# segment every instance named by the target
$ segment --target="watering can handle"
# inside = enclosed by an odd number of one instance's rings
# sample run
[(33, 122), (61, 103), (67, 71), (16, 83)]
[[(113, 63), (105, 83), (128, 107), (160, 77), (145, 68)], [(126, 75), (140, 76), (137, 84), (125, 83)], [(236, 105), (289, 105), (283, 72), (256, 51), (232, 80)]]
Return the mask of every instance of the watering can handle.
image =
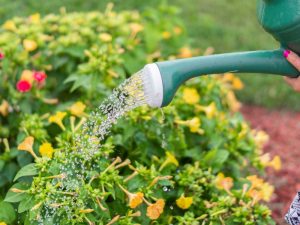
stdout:
[(284, 48), (274, 50), (258, 51), (222, 54), (189, 58), (156, 63), (158, 67), (162, 77), (164, 93), (163, 105), (168, 105), (173, 98), (174, 95), (179, 86), (189, 79), (195, 77), (203, 75), (224, 73), (228, 72), (239, 73), (252, 73), (275, 74), (293, 77), (298, 77), (300, 74), (283, 56)]

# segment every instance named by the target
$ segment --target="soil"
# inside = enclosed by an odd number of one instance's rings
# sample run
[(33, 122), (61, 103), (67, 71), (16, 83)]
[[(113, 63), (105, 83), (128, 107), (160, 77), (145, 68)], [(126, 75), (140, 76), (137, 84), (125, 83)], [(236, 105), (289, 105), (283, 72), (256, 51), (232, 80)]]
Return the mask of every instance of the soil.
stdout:
[(275, 186), (275, 193), (272, 200), (269, 205), (273, 212), (273, 217), (279, 225), (286, 225), (283, 218), (297, 192), (300, 191), (300, 166), (298, 169), (300, 156), (300, 113), (285, 111), (271, 111), (261, 107), (253, 106), (243, 106), (242, 112), (247, 121), (252, 125), (252, 128), (264, 130), (270, 135), (270, 141), (265, 147), (264, 151), (269, 153), (273, 156), (278, 155), (281, 157), (282, 165), (282, 169), (277, 172), (271, 169), (268, 169), (266, 179)]

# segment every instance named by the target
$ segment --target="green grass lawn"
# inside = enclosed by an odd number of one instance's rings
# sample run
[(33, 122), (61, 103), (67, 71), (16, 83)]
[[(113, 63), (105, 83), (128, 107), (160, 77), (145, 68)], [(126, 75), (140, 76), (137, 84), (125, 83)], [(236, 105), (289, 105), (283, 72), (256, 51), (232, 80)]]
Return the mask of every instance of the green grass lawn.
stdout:
[[(267, 49), (271, 49), (279, 46), (272, 38), (260, 28), (256, 19), (255, 8), (255, 1), (237, 0), (173, 0), (172, 3), (180, 8), (182, 12), (182, 17), (187, 28), (187, 31), (192, 38), (192, 43), (185, 43), (197, 48), (204, 49), (208, 46), (213, 46), (217, 53), (248, 50)], [(295, 110), (300, 110), (300, 104), (297, 104), (300, 95), (291, 90), (283, 81), (281, 77), (276, 76), (256, 75), (241, 75), (242, 80), (245, 82), (246, 86), (244, 90), (239, 92), (238, 95), (242, 102), (256, 104), (274, 108), (287, 108)], [(65, 6), (68, 11), (104, 10), (107, 0), (90, 0), (86, 1), (78, 0), (54, 0), (48, 1), (26, 0), (0, 0), (0, 23), (13, 16), (26, 16), (36, 12), (43, 14), (54, 12), (58, 12), (60, 7)], [(139, 0), (113, 0), (117, 9), (142, 9), (149, 6), (154, 6), (161, 2), (160, 0), (143, 1)]]

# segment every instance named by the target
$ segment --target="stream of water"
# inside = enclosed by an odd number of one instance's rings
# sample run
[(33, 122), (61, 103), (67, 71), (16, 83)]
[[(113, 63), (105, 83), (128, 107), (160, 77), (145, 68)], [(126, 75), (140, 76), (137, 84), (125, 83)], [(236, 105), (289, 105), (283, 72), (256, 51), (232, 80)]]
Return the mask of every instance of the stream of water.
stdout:
[[(73, 193), (80, 189), (87, 181), (87, 177), (86, 171), (90, 170), (90, 161), (101, 149), (102, 142), (110, 132), (113, 125), (128, 112), (146, 103), (143, 84), (142, 70), (123, 82), (120, 86), (113, 90), (112, 94), (104, 100), (96, 110), (91, 113), (87, 121), (83, 126), (81, 132), (75, 137), (76, 149), (72, 152), (67, 152), (64, 163), (59, 167), (60, 174), (64, 174), (64, 179), (61, 180), (58, 190), (65, 193)], [(60, 205), (71, 220), (72, 219), (74, 207), (81, 208), (85, 207), (82, 202), (77, 202), (77, 195), (65, 195), (62, 197), (54, 196), (49, 193), (48, 199), (48, 203), (44, 205), (45, 212), (45, 216), (38, 221), (43, 225), (43, 221), (50, 221), (55, 224), (51, 219), (57, 214), (57, 208), (52, 206), (60, 202), (69, 202), (72, 204)], [(57, 185), (57, 181), (53, 180), (53, 185)]]

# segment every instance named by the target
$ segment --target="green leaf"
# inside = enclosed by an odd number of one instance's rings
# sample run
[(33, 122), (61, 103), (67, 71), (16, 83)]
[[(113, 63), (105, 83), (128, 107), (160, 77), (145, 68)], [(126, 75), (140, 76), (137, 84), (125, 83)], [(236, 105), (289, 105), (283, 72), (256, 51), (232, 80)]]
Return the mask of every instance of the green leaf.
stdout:
[(35, 204), (34, 200), (34, 196), (30, 196), (30, 197), (23, 199), (20, 203), (18, 207), (18, 213), (22, 213), (32, 208)]
[(9, 203), (2, 201), (0, 201), (0, 221), (2, 221), (8, 224), (13, 224), (13, 223), (16, 219), (16, 214), (14, 209), (12, 205)]
[(18, 165), (14, 162), (9, 162), (11, 163), (6, 164), (3, 170), (4, 174), (5, 177), (11, 182), (12, 182), (14, 177), (19, 169)]
[(5, 161), (4, 160), (0, 160), (0, 170), (1, 172), (4, 167), (5, 163)]
[(17, 156), (17, 161), (19, 166), (22, 167), (23, 167), (31, 163), (32, 161), (32, 156), (26, 152), (24, 151), (19, 151), (19, 154)]
[(72, 88), (71, 88), (70, 92), (72, 92), (81, 87), (88, 89), (90, 88), (91, 80), (92, 80), (92, 76), (90, 75), (78, 74), (74, 74), (68, 77), (68, 78), (64, 80), (64, 83), (68, 83), (73, 82)]
[(26, 198), (27, 196), (28, 198), (28, 194), (26, 193), (18, 193), (10, 191), (12, 188), (16, 188), (22, 190), (26, 190), (26, 186), (20, 183), (16, 183), (18, 184), (13, 185), (6, 195), (5, 199), (3, 200), (6, 202), (10, 202), (14, 203), (15, 202), (19, 202)]
[(214, 150), (211, 150), (207, 153), (203, 159), (204, 162), (208, 164), (210, 164), (216, 156), (217, 152), (217, 149), (212, 149)]
[(214, 160), (214, 164), (218, 164), (218, 165), (222, 164), (228, 159), (229, 153), (227, 150), (218, 150), (217, 153), (216, 158)]
[(215, 167), (219, 167), (221, 165), (228, 159), (229, 153), (227, 150), (214, 149), (214, 150), (209, 151), (205, 156), (203, 160), (204, 160), (205, 164), (206, 163), (210, 166)]
[(8, 183), (8, 179), (4, 176), (3, 172), (4, 171), (0, 172), (0, 187), (2, 187)]
[(78, 58), (82, 58), (80, 59), (84, 58), (85, 54), (84, 56), (84, 49), (87, 47), (83, 46), (71, 46), (73, 47), (65, 48), (63, 49), (63, 53), (65, 53), (70, 54), (68, 55)]
[(29, 164), (24, 167), (20, 170), (19, 171), (16, 175), (14, 179), (15, 182), (18, 178), (26, 176), (33, 176), (37, 174), (38, 172), (37, 168), (35, 167), (35, 163), (30, 163), (32, 164)]
[(75, 74), (71, 74), (73, 75), (67, 76), (69, 77), (65, 79), (64, 82), (65, 83), (73, 82), (77, 80), (79, 76), (80, 75)]

